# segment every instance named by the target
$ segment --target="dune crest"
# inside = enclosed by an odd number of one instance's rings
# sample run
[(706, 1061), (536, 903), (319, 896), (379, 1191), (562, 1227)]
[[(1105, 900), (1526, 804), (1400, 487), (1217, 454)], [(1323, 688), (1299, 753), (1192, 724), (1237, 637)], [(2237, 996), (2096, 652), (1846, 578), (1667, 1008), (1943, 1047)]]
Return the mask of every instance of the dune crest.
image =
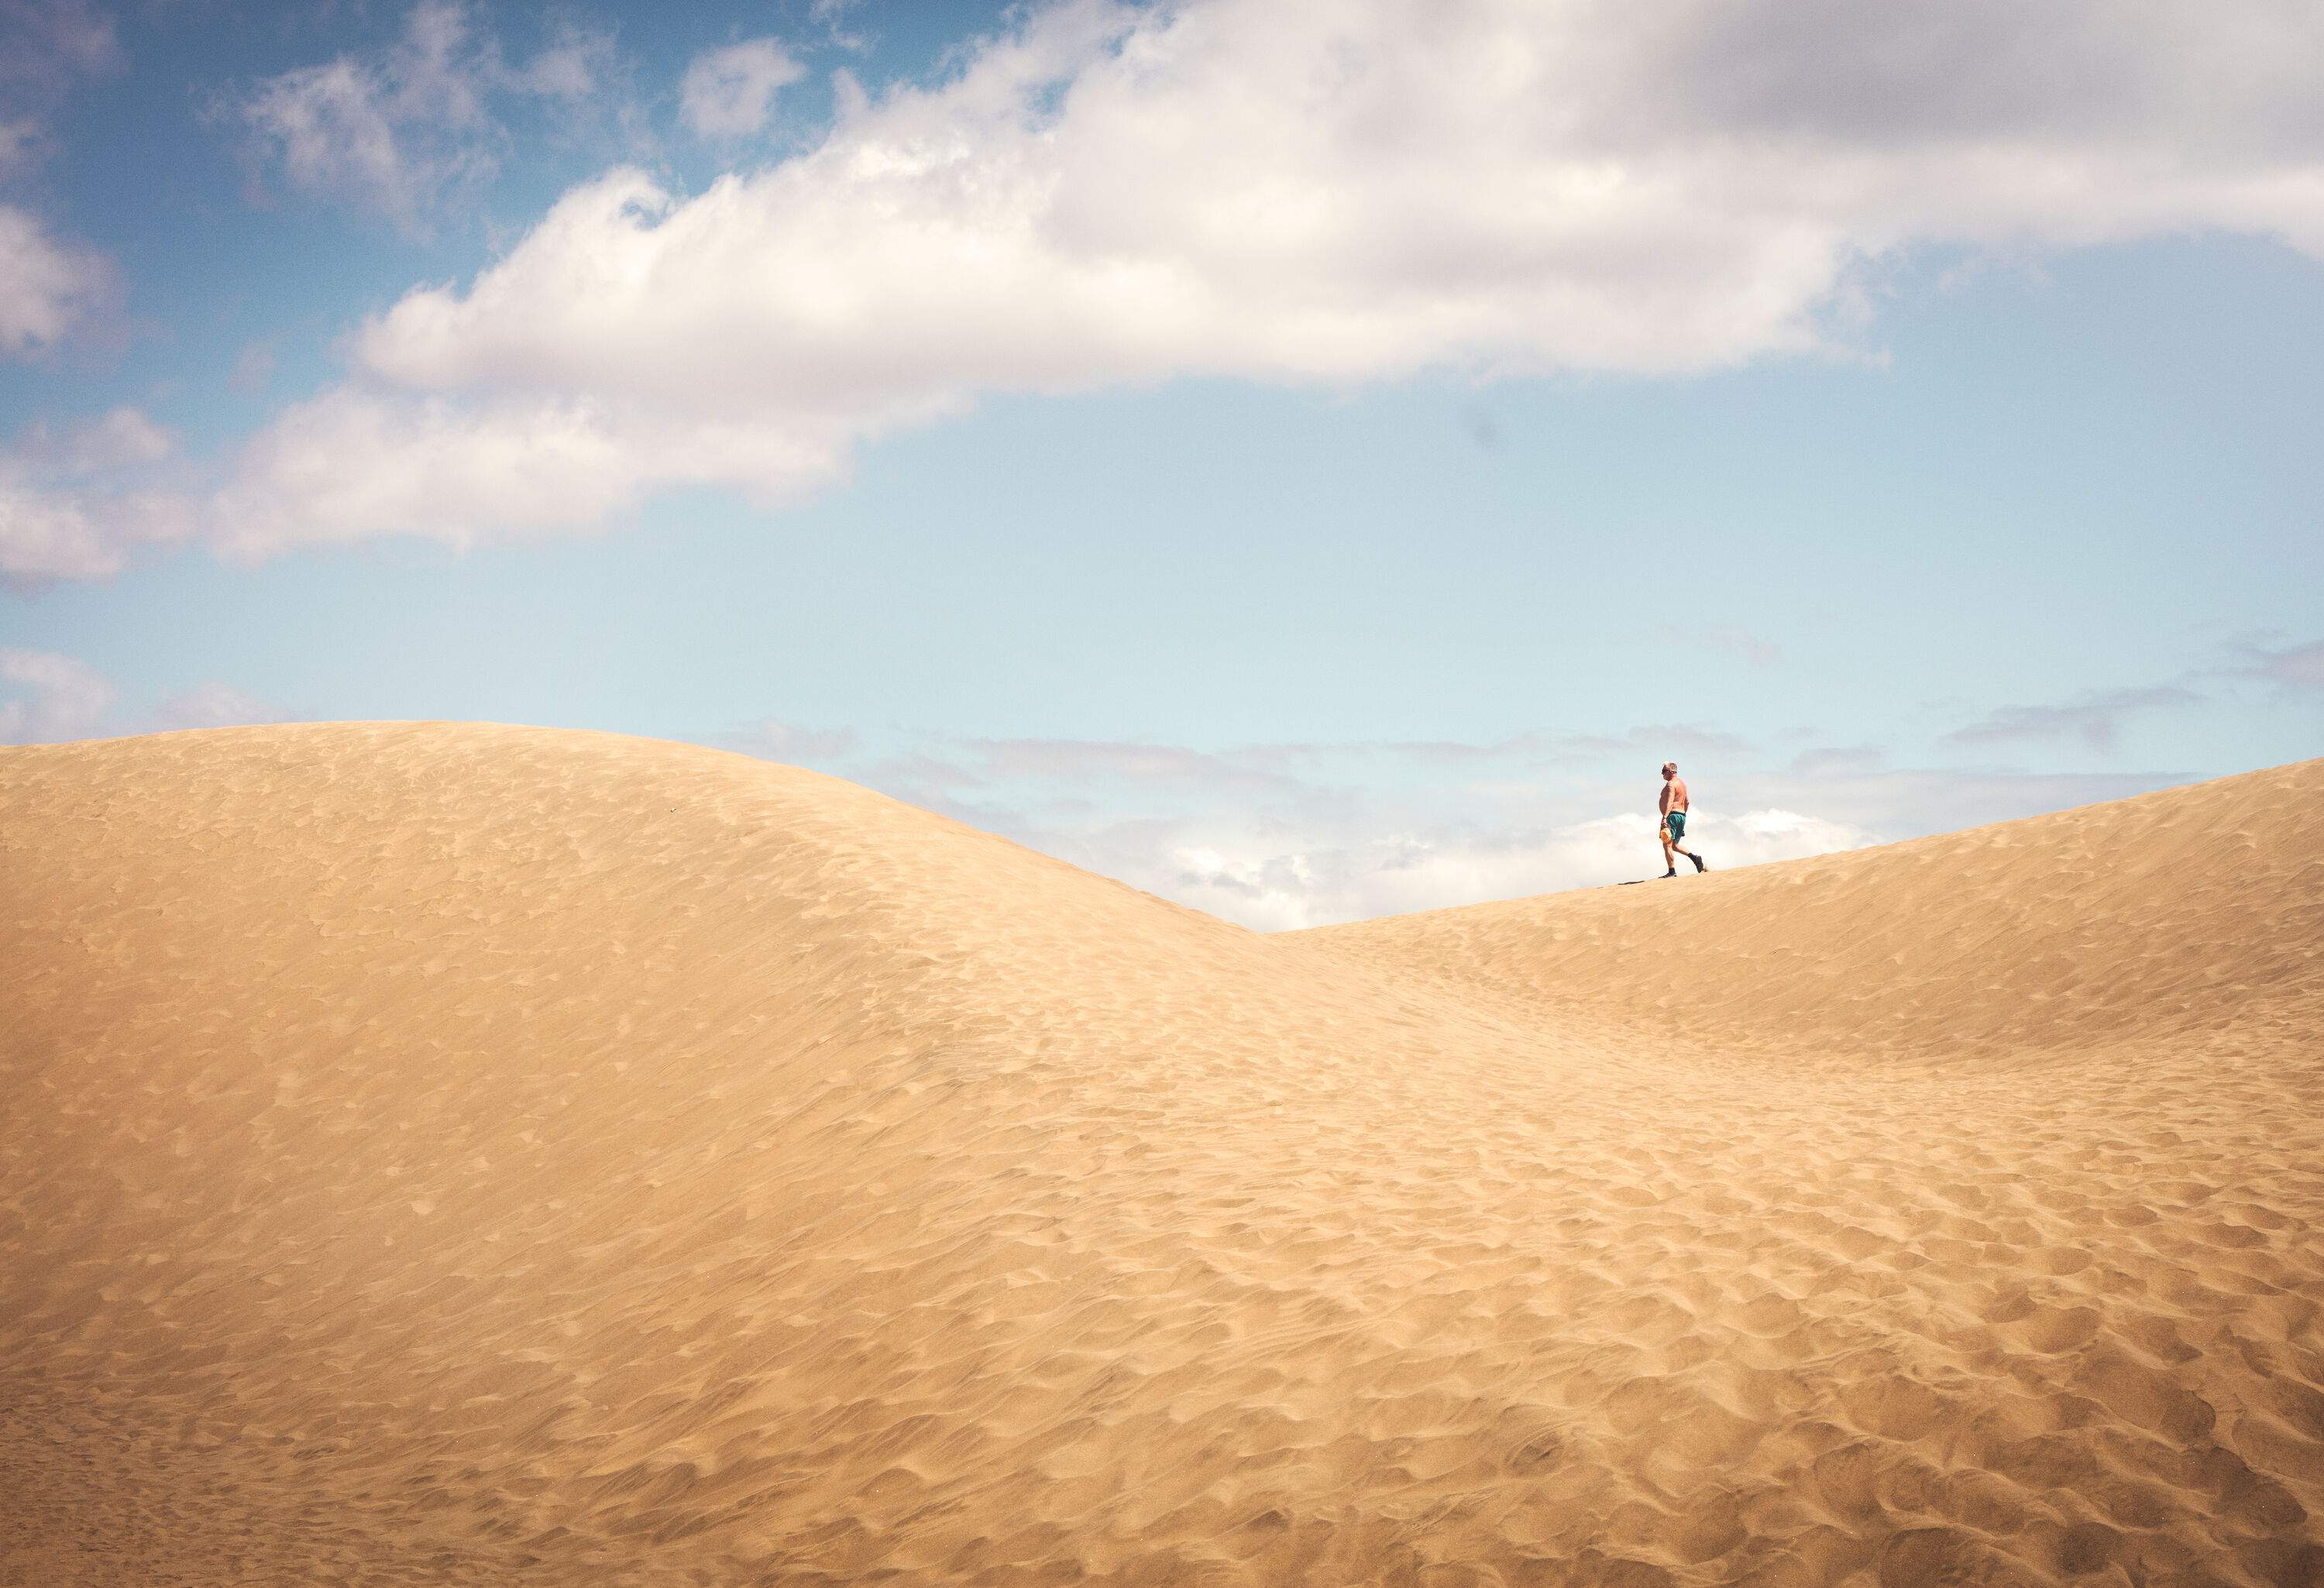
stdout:
[(2324, 856), (2297, 838), (2324, 780), (2324, 763), (2310, 762), (2098, 806), (1879, 847), (1642, 886), (1541, 897), (1318, 928), (1309, 936), (1396, 974), (1418, 972), (1452, 988), (1549, 1014), (1613, 1020), (1630, 1032), (1691, 1037), (1722, 1047), (1959, 1063), (1983, 1054), (2011, 1057), (2305, 1023), (2311, 1032), (2324, 1009)]
[(1858, 854), (1273, 937), (1251, 934), (826, 777), (681, 745), (476, 725), (325, 725), (0, 751), (0, 961), (9, 967), (0, 1182), (0, 1583), (2310, 1583), (2324, 1575), (2323, 868), (2257, 859), (2324, 790), (2324, 762)]

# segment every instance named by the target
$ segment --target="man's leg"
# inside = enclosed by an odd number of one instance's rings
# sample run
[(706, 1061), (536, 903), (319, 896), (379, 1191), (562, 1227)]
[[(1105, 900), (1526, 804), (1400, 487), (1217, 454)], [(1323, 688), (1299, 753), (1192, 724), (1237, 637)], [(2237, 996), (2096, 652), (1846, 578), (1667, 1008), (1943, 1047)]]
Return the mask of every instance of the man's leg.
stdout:
[(1670, 818), (1666, 814), (1662, 831), (1666, 860), (1666, 875), (1675, 874), (1675, 855), (1682, 854), (1689, 858), (1699, 874), (1708, 868), (1699, 855), (1685, 847), (1671, 831)]

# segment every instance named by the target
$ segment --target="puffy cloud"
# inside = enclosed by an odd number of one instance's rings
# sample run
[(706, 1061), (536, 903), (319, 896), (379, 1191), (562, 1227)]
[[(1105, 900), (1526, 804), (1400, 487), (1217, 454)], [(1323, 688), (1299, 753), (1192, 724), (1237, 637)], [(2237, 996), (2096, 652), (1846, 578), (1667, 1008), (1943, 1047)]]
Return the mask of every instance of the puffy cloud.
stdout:
[(611, 39), (567, 25), (538, 56), (521, 69), (505, 65), (496, 39), (473, 25), (467, 8), (456, 0), (424, 0), (410, 13), (401, 40), (373, 59), (348, 56), (295, 69), (263, 81), (234, 109), (252, 134), (260, 163), (276, 165), (294, 189), (352, 202), (416, 233), (449, 195), (480, 187), (495, 173), (505, 130), (491, 108), (493, 96), (512, 93), (576, 105), (597, 91), (613, 68)]
[(525, 67), (507, 74), (506, 84), (513, 89), (554, 100), (577, 103), (598, 92), (618, 70), (612, 35), (586, 30), (568, 21), (561, 25), (552, 42)]
[(849, 29), (845, 23), (847, 14), (862, 6), (863, 0), (813, 0), (809, 12), (809, 20), (823, 28), (830, 42), (837, 47), (858, 51), (868, 51), (874, 42), (870, 34)]
[(30, 157), (45, 134), (47, 120), (78, 81), (115, 72), (124, 64), (112, 19), (87, 0), (0, 0), (0, 177), (7, 174), (9, 166)]
[(841, 472), (845, 457), (841, 435), (804, 423), (771, 431), (747, 419), (676, 415), (651, 403), (609, 394), (510, 396), (474, 404), (439, 397), (410, 402), (346, 385), (288, 408), (241, 449), (228, 484), (207, 505), (209, 540), (227, 555), (255, 559), (296, 546), (340, 542), (392, 532), (417, 533), (463, 547), (488, 538), (521, 538), (601, 523), (627, 511), (653, 485), (678, 477), (734, 485), (773, 506)]
[(93, 495), (40, 488), (0, 476), (0, 582), (19, 588), (32, 588), (57, 581), (102, 578), (122, 571), (135, 547), (181, 540), (192, 531), (194, 514), (183, 497), (169, 493), (135, 492)]
[(767, 125), (777, 92), (804, 77), (806, 69), (772, 38), (756, 38), (698, 55), (687, 67), (680, 89), (680, 115), (689, 128), (705, 140), (731, 140), (756, 134)]
[[(6, 181), (34, 163), (51, 147), (48, 123), (78, 80), (117, 69), (123, 62), (111, 19), (83, 0), (0, 0), (0, 181)], [(57, 236), (37, 216), (16, 205), (0, 202), (0, 360), (32, 358), (107, 322), (119, 290), (115, 267), (101, 254)]]
[(85, 423), (56, 429), (44, 422), (35, 422), (15, 439), (9, 449), (10, 456), (24, 467), (52, 475), (78, 476), (162, 462), (177, 450), (172, 433), (140, 411), (123, 406)]
[[(2082, 0), (2032, 9), (1992, 0), (1867, 8), (1831, 0), (1701, 0), (1646, 9), (1609, 0), (1480, 0), (1451, 12), (1370, 0), (1298, 8), (1237, 0), (1147, 8), (1067, 0), (980, 44), (949, 80), (869, 95), (841, 75), (836, 125), (816, 149), (683, 198), (626, 169), (574, 189), (521, 243), (466, 287), (419, 289), (360, 329), (350, 390), (294, 411), (250, 452), (235, 540), (243, 550), (399, 530), (462, 538), (597, 523), (604, 507), (667, 486), (736, 484), (779, 502), (834, 478), (853, 441), (1001, 391), (1062, 391), (1195, 374), (1324, 383), (1389, 379), (1434, 365), (1490, 374), (1570, 368), (1686, 373), (1831, 345), (1870, 270), (1915, 246), (2066, 246), (2200, 226), (2258, 233), (2324, 254), (2323, 25), (2304, 0), (2264, 0), (2196, 23), (2177, 7)], [(291, 159), (396, 195), (414, 186), (395, 136), (351, 109), (313, 120), (345, 134)], [(764, 53), (700, 78), (700, 125), (740, 130), (788, 61)], [(558, 491), (530, 506), (519, 445), (533, 433), (586, 450), (598, 490)], [(392, 483), (438, 460), (451, 428), (500, 437), (440, 488), (412, 494)], [(269, 471), (360, 411), (346, 437), (383, 443), (310, 470)], [(346, 73), (300, 79), (321, 104), (372, 104), (407, 89)]]
[(113, 704), (118, 691), (101, 674), (75, 659), (56, 653), (14, 648), (0, 648), (0, 743), (14, 744), (63, 742), (86, 737), (95, 733)]
[(100, 316), (118, 294), (114, 268), (104, 255), (58, 239), (32, 214), (14, 206), (0, 204), (0, 358), (25, 358), (52, 348)]
[[(564, 212), (466, 293), (420, 292), (368, 330), (366, 362), (412, 382), (456, 388), (531, 377), (584, 385), (651, 349), (664, 384), (702, 364), (775, 379), (815, 400), (1213, 373), (1326, 381), (1393, 375), (1432, 363), (1692, 370), (1817, 341), (1813, 314), (1854, 258), (1918, 240), (2085, 240), (2172, 225), (2245, 225), (2258, 193), (2279, 197), (2272, 229), (2324, 247), (2324, 173), (2316, 143), (2275, 130), (2309, 104), (2264, 54), (2300, 43), (2293, 7), (2258, 8), (2280, 27), (2239, 26), (2246, 49), (2207, 51), (2275, 92), (2224, 113), (2172, 99), (2172, 32), (2095, 4), (2034, 18), (2006, 7), (1973, 8), (1979, 26), (1923, 26), (1956, 40), (1962, 82), (1898, 65), (1889, 14), (1835, 10), (1812, 51), (1782, 6), (1745, 7), (1779, 40), (1712, 62), (1695, 38), (1736, 7), (1476, 5), (1454, 21), (1387, 4), (1295, 8), (1218, 0), (1159, 13), (1070, 4), (988, 45), (952, 83), (858, 106), (820, 149), (680, 204), (636, 179), (615, 179), (613, 198)], [(2029, 53), (2069, 78), (2062, 106), (2029, 102), (2010, 64)], [(1895, 105), (1833, 106), (1834, 83), (1877, 70), (1894, 79)], [(2107, 110), (2111, 91), (2140, 92), (2185, 125), (2144, 130)], [(2158, 161), (2195, 167), (2158, 191), (2144, 168)], [(630, 265), (617, 282), (591, 263), (610, 254)], [(1727, 78), (1738, 69), (1769, 85), (1745, 96)]]
[[(1285, 929), (1659, 877), (1663, 861), (1654, 817), (1634, 812), (1552, 827), (1477, 833), (1454, 830), (1392, 833), (1362, 843), (1256, 844), (1246, 835), (1214, 832), (1157, 856), (1109, 834), (1110, 873), (1155, 892), (1260, 929)], [(1869, 832), (1785, 809), (1765, 809), (1731, 817), (1699, 810), (1690, 819), (1687, 842), (1719, 870), (1863, 846), (1878, 841)]]
[(49, 492), (0, 476), (0, 579), (19, 589), (57, 580), (102, 577), (120, 570), (124, 564), (123, 540), (115, 524), (92, 512), (85, 503), (71, 495)]
[(261, 83), (240, 109), (243, 119), (292, 186), (310, 193), (342, 195), (378, 209), (406, 226), (416, 226), (445, 188), (490, 172), (493, 159), (477, 139), (491, 127), (464, 8), (447, 0), (429, 0), (411, 12), (404, 39), (376, 63), (343, 56), (325, 63), (293, 69)]
[(164, 469), (175, 454), (175, 438), (138, 411), (124, 407), (87, 424), (59, 429), (35, 423), (0, 451), (0, 583), (24, 588), (57, 580), (101, 577), (121, 571), (135, 547), (185, 538), (196, 531), (197, 507), (182, 492), (170, 488)]
[(0, 0), (0, 87), (19, 97), (39, 98), (54, 95), (77, 76), (93, 76), (117, 69), (122, 60), (113, 21), (87, 0)]
[(120, 692), (107, 677), (80, 660), (54, 652), (0, 647), (0, 744), (60, 743), (119, 733), (218, 727), (290, 720), (289, 715), (227, 684), (212, 680), (163, 698), (152, 711), (124, 725), (115, 714)]
[(39, 125), (27, 117), (0, 122), (0, 179), (5, 179), (15, 168), (30, 162), (41, 134)]

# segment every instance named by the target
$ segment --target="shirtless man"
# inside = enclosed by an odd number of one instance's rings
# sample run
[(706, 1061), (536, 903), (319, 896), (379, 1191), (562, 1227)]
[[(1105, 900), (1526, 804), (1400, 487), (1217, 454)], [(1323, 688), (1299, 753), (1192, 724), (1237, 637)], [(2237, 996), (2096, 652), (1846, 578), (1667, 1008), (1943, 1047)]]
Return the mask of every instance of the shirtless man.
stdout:
[(1664, 877), (1675, 877), (1675, 854), (1684, 854), (1692, 861), (1698, 873), (1708, 870), (1702, 857), (1681, 845), (1690, 803), (1686, 783), (1677, 776), (1677, 763), (1667, 761), (1662, 767), (1663, 786), (1658, 800), (1662, 819), (1659, 834), (1666, 867)]

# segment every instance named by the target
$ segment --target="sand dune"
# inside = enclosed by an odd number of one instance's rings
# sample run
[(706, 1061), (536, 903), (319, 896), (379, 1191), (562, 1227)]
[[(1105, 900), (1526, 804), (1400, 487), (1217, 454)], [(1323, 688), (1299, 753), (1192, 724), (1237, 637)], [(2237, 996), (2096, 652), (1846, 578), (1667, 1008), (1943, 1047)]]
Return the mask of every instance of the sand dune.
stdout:
[(604, 736), (476, 726), (335, 725), (0, 751), (0, 951), (10, 982), (0, 1059), (0, 1583), (2307, 1583), (2324, 1574), (2324, 869), (2280, 842), (2324, 793), (2324, 762), (1849, 856), (1271, 937), (1253, 935), (827, 778), (696, 749)]
[(1797, 1055), (1930, 1059), (1952, 1066), (1975, 1055), (2017, 1060), (2029, 1050), (2082, 1052), (2124, 1041), (2182, 1043), (2208, 1032), (2290, 1028), (2324, 1013), (2324, 863), (2301, 836), (2324, 780), (2324, 763), (2310, 762), (2144, 798), (1878, 848), (1680, 881), (1476, 906), (1323, 929), (1314, 935), (1394, 973), (1422, 972), (1441, 983), (1556, 1015), (1605, 1015), (1625, 1028)]

